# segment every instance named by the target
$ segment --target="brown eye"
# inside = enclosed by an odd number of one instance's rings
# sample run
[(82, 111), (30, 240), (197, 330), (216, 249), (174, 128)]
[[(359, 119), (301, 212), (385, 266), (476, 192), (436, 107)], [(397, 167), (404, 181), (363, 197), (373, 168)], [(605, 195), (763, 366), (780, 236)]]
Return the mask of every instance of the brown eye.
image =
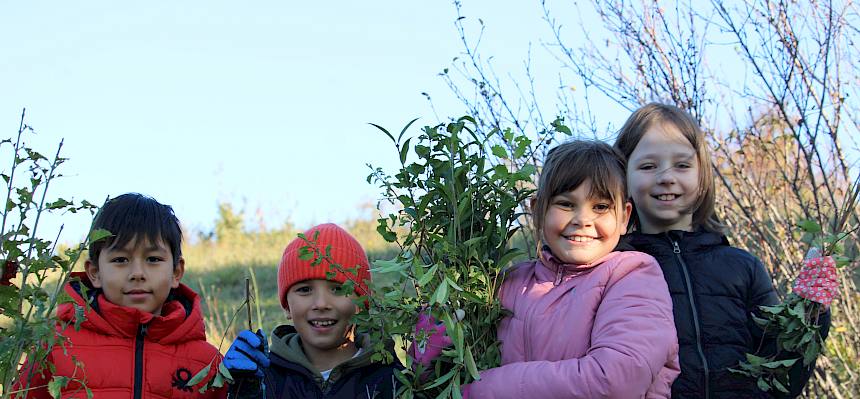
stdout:
[(612, 209), (611, 204), (603, 203), (599, 203), (601, 204), (595, 204), (593, 208), (596, 213), (604, 213), (608, 212)]

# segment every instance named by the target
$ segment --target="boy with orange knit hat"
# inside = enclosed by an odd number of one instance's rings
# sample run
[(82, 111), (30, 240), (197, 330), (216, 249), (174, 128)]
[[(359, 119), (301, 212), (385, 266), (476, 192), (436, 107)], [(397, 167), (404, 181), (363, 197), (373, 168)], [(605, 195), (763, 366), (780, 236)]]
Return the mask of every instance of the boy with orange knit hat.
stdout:
[(348, 232), (336, 225), (330, 223), (313, 227), (286, 247), (278, 269), (278, 292), (280, 301), (293, 325), (281, 325), (274, 330), (271, 351), (267, 350), (266, 336), (260, 332), (242, 331), (231, 346), (225, 357), (224, 363), (236, 380), (230, 390), (230, 398), (271, 398), (290, 397), (313, 398), (394, 398), (397, 389), (394, 371), (403, 367), (395, 360), (393, 365), (371, 362), (373, 351), (367, 335), (357, 334), (351, 318), (362, 309), (355, 303), (360, 297), (369, 296), (368, 283), (371, 279), (367, 257), (362, 247)]

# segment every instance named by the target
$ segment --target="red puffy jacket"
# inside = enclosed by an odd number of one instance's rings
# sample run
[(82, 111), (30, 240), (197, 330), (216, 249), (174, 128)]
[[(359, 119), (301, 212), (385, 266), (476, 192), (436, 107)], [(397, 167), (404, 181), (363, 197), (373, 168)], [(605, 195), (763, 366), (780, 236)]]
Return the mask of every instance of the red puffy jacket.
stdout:
[[(92, 307), (85, 308), (85, 300), (81, 294), (81, 282), (89, 289), (93, 289), (85, 273), (74, 273), (73, 277), (79, 277), (82, 282), (72, 281), (64, 289), (73, 299), (75, 303), (63, 303), (58, 309), (58, 317), (66, 326), (58, 325), (57, 333), (68, 338), (68, 343), (53, 346), (47, 360), (56, 367), (52, 375), (46, 366), (43, 370), (33, 370), (26, 364), (21, 369), (19, 381), (14, 390), (22, 389), (29, 378), (28, 398), (50, 398), (47, 387), (53, 376), (65, 376), (83, 380), (96, 398), (226, 398), (226, 389), (211, 390), (202, 394), (197, 391), (203, 383), (187, 388), (185, 383), (211, 362), (213, 365), (205, 382), (213, 377), (222, 357), (217, 349), (206, 341), (199, 297), (194, 291), (182, 284), (173, 290), (172, 299), (165, 303), (160, 317), (134, 308), (119, 306), (106, 300), (103, 295), (97, 295)], [(86, 398), (87, 394), (77, 381), (71, 381), (61, 392), (61, 398)], [(85, 309), (86, 319), (76, 332), (74, 326), (76, 309)]]

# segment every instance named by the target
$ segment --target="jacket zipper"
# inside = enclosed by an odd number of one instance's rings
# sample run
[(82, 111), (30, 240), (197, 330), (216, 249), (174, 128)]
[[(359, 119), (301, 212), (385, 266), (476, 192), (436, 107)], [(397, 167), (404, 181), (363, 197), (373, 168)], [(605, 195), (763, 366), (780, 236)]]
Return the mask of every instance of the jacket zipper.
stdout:
[(562, 265), (558, 265), (557, 269), (557, 273), (556, 278), (554, 281), (554, 286), (556, 286), (560, 285), (561, 282), (563, 277), (563, 269)]
[(710, 398), (709, 385), (709, 368), (708, 363), (703, 351), (699, 319), (696, 305), (692, 291), (692, 287), (687, 267), (681, 255), (681, 251), (678, 242), (669, 237), (670, 240), (673, 246), (673, 251), (680, 265), (683, 272), (687, 289), (688, 298), (690, 302), (693, 320), (696, 336), (696, 344), (698, 353), (703, 365), (705, 398)]
[(134, 399), (140, 399), (142, 396), (143, 363), (144, 339), (148, 329), (148, 324), (141, 324), (138, 329), (137, 335), (135, 341), (134, 371), (133, 390)]

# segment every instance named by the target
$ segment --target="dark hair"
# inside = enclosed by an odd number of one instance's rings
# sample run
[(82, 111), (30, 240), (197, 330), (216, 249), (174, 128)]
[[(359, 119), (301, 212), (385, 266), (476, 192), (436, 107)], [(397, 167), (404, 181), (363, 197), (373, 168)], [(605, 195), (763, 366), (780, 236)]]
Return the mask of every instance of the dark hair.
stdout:
[[(715, 185), (710, 154), (704, 134), (700, 127), (690, 114), (675, 106), (661, 103), (649, 103), (636, 110), (627, 120), (619, 132), (614, 146), (628, 159), (646, 132), (656, 125), (668, 123), (674, 126), (691, 145), (696, 152), (698, 168), (699, 195), (693, 208), (692, 221), (692, 228), (702, 227), (706, 230), (713, 232), (722, 232), (726, 228), (717, 218), (715, 214)], [(638, 216), (634, 210), (634, 219), (629, 228), (638, 227)]]
[(158, 202), (153, 198), (137, 193), (127, 193), (111, 199), (107, 200), (97, 214), (92, 226), (93, 231), (100, 229), (109, 231), (112, 235), (89, 244), (89, 260), (96, 264), (101, 251), (106, 248), (122, 248), (134, 239), (144, 238), (152, 243), (162, 240), (170, 249), (173, 256), (173, 266), (176, 267), (181, 256), (181, 248), (182, 234), (178, 220), (173, 211), (172, 207)]
[(553, 197), (574, 190), (587, 180), (591, 183), (590, 197), (599, 197), (611, 200), (616, 214), (620, 213), (626, 202), (627, 196), (625, 172), (626, 168), (625, 158), (613, 147), (601, 141), (576, 140), (558, 145), (548, 152), (539, 180), (532, 211), (532, 216), (539, 255), (542, 243), (542, 230), (546, 212)]

